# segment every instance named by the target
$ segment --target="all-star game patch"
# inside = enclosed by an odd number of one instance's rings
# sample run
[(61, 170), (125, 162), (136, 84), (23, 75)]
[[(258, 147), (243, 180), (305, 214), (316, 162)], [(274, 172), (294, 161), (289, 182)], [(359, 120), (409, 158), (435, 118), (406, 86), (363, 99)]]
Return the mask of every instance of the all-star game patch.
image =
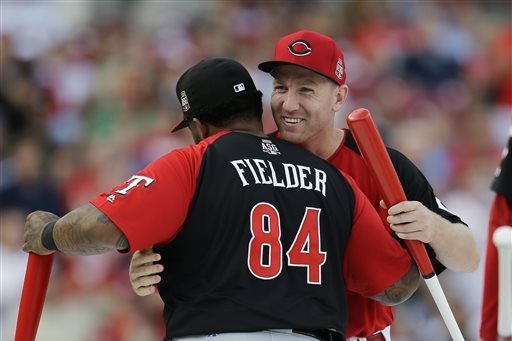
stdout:
[(276, 145), (270, 140), (266, 139), (262, 139), (262, 148), (263, 152), (267, 153), (271, 155), (276, 155), (280, 154), (280, 153)]

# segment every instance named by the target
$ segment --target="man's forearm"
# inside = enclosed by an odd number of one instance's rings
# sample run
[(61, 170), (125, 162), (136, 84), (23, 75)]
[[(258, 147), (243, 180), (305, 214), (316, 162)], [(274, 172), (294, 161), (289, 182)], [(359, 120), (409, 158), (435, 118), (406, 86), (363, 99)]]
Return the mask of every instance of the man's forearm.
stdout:
[(417, 289), (419, 285), (420, 281), (420, 277), (419, 272), (415, 264), (413, 262), (409, 269), (400, 279), (380, 293), (372, 297), (371, 298), (379, 302), (384, 305), (391, 306), (399, 304), (403, 302), (412, 296)]
[(99, 254), (115, 250), (125, 250), (129, 248), (129, 244), (125, 236), (104, 214), (91, 204), (87, 204), (70, 212), (58, 220), (54, 227), (53, 236), (57, 248), (62, 252), (83, 255), (90, 255)]
[(437, 230), (435, 236), (429, 244), (435, 252), (438, 260), (449, 269), (459, 272), (470, 272), (475, 271), (479, 264), (480, 260), (480, 255), (473, 234), (469, 228), (462, 224), (458, 223), (452, 223), (444, 218), (436, 214)]

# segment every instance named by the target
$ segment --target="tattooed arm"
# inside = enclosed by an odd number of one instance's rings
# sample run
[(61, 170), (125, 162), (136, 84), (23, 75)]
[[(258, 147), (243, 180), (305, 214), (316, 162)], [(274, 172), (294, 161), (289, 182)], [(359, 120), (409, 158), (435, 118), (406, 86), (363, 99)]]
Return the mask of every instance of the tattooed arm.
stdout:
[(399, 304), (405, 301), (412, 296), (417, 289), (420, 282), (420, 278), (418, 270), (415, 264), (413, 263), (407, 272), (401, 278), (384, 290), (371, 298), (379, 302), (384, 305), (391, 306)]
[(58, 249), (62, 252), (83, 255), (91, 255), (109, 252), (115, 250), (129, 250), (129, 245), (128, 241), (122, 232), (113, 224), (111, 220), (95, 207), (89, 203), (68, 213), (60, 219), (56, 216), (48, 212), (38, 211), (31, 213), (27, 218), (25, 229), (25, 243), (22, 249), (27, 252), (32, 252), (40, 254), (47, 254), (52, 253), (41, 244), (41, 234), (46, 224), (56, 220), (56, 222), (53, 232), (53, 238)]

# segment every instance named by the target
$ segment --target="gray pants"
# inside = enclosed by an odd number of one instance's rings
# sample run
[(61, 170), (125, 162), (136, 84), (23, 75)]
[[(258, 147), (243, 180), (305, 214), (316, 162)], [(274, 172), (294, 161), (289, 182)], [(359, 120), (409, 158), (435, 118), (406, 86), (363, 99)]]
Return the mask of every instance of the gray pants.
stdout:
[(292, 332), (292, 329), (274, 329), (255, 332), (233, 333), (223, 333), (204, 335), (173, 338), (173, 341), (313, 341), (318, 340), (317, 338)]

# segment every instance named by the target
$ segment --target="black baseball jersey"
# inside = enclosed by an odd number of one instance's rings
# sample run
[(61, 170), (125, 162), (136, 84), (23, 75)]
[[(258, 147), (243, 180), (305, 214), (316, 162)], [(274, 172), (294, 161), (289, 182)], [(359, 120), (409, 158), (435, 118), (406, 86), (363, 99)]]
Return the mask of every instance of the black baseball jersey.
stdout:
[(161, 253), (166, 270), (158, 287), (165, 304), (164, 316), (168, 337), (205, 334), (226, 331), (252, 331), (273, 328), (333, 329), (344, 331), (343, 316), (347, 316), (342, 275), (343, 253), (351, 228), (354, 203), (354, 196), (350, 186), (334, 167), (286, 142), (234, 132), (220, 138), (209, 146), (204, 154), (197, 180), (197, 189), (184, 225), (180, 233), (172, 243), (155, 251)]
[(255, 331), (269, 329), (335, 330), (342, 338), (347, 321), (346, 289), (371, 298), (404, 276), (412, 262), (402, 247), (385, 229), (378, 215), (362, 192), (329, 163), (286, 141), (236, 132), (215, 134), (196, 145), (172, 151), (155, 161), (123, 184), (97, 197), (91, 202), (110, 218), (128, 239), (131, 251), (156, 245), (155, 250), (161, 254), (164, 268), (158, 290), (165, 304), (164, 315), (167, 338), (223, 332)]
[(503, 158), (500, 165), (496, 170), (495, 177), (492, 183), (491, 187), (493, 191), (506, 197), (510, 201), (512, 202), (512, 156), (510, 152), (512, 148), (512, 126), (510, 129), (510, 135), (508, 143), (503, 152)]

